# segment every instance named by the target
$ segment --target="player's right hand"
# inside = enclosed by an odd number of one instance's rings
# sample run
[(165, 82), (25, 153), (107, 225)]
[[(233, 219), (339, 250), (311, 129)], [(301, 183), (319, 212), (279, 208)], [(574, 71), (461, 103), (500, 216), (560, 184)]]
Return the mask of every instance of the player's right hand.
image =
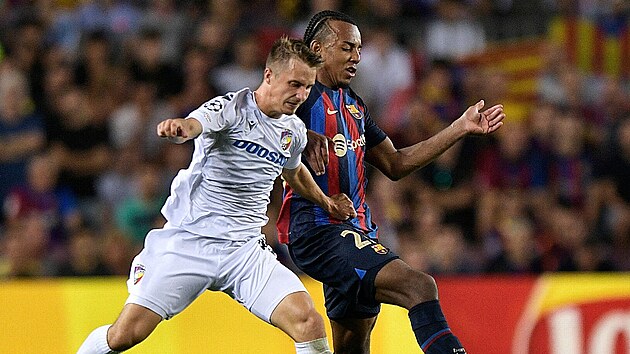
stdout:
[(188, 136), (186, 130), (184, 126), (185, 119), (177, 118), (173, 119), (167, 119), (159, 123), (157, 127), (157, 132), (158, 136), (163, 137), (169, 138), (176, 137), (187, 138)]
[(157, 127), (157, 132), (158, 136), (167, 138), (171, 141), (177, 143), (182, 143), (190, 139), (196, 138), (201, 132), (202, 128), (200, 123), (194, 118), (187, 119), (181, 118), (175, 118), (171, 119), (167, 119), (159, 123)]
[(311, 130), (307, 130), (307, 144), (303, 153), (304, 156), (309, 166), (318, 177), (324, 174), (329, 161), (328, 144), (329, 138)]
[(358, 215), (357, 214), (352, 202), (345, 193), (340, 193), (330, 197), (331, 201), (331, 209), (330, 214), (335, 218), (343, 221), (354, 218)]

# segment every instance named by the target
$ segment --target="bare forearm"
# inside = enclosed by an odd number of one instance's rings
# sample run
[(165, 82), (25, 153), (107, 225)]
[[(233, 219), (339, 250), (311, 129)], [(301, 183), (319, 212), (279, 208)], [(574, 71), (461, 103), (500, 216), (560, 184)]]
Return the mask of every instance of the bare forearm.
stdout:
[(430, 138), (403, 149), (396, 149), (388, 138), (367, 152), (368, 162), (374, 165), (392, 180), (397, 180), (426, 165), (431, 162), (461, 139), (467, 135), (484, 135), (492, 133), (501, 127), (505, 116), (502, 105), (496, 105), (480, 113), (485, 101), (481, 100), (474, 105), (469, 107), (464, 113), (449, 126)]
[(466, 131), (460, 128), (455, 125), (451, 125), (430, 138), (405, 148), (397, 149), (392, 144), (391, 140), (387, 139), (368, 152), (368, 162), (374, 165), (389, 178), (393, 180), (398, 180), (408, 175), (414, 171), (430, 163), (461, 139), (466, 136)]
[(293, 190), (301, 196), (318, 205), (328, 212), (330, 209), (330, 198), (324, 194), (314, 180), (311, 174), (303, 164), (300, 164), (300, 166), (294, 170), (284, 170), (282, 175), (285, 180)]
[(406, 176), (417, 169), (425, 166), (434, 160), (451, 147), (461, 139), (466, 136), (466, 132), (453, 126), (449, 126), (437, 134), (426, 140), (417, 143), (408, 147), (398, 150), (400, 162), (398, 165), (400, 167), (399, 171), (396, 171), (398, 175)]

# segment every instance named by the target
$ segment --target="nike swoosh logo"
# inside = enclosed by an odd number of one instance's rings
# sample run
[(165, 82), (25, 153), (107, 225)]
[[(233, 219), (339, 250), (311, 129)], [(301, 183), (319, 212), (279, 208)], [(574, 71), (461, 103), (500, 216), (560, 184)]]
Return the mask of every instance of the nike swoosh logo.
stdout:
[(338, 114), (338, 110), (332, 110), (329, 108), (327, 108), (327, 114), (332, 115), (336, 114), (337, 112)]

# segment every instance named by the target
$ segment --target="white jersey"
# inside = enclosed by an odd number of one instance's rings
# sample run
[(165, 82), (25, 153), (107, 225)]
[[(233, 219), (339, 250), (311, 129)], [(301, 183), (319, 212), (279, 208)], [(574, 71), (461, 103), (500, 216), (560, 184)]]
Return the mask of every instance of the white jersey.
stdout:
[(240, 91), (211, 99), (189, 114), (189, 118), (196, 118), (203, 127), (203, 131), (194, 141), (195, 147), (190, 167), (179, 172), (172, 182), (170, 195), (162, 209), (163, 214), (170, 224), (199, 235), (230, 240), (241, 240), (260, 235), (261, 229), (268, 221), (266, 211), (274, 181), (281, 173), (283, 168), (292, 169), (299, 167), (302, 152), (306, 144), (306, 129), (304, 124), (296, 115), (283, 115), (279, 118), (267, 117), (257, 106), (253, 92), (247, 88)]

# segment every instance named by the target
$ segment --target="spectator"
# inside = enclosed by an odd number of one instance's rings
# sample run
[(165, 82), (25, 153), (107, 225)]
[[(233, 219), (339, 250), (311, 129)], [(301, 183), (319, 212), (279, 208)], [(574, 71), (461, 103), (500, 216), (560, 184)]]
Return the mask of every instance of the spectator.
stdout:
[(227, 64), (217, 67), (212, 76), (212, 84), (216, 87), (219, 94), (235, 91), (241, 88), (246, 87), (254, 88), (259, 84), (261, 77), (262, 55), (256, 38), (253, 33), (245, 33), (237, 36), (234, 43), (234, 59), (232, 63)]
[(183, 64), (184, 88), (176, 101), (175, 111), (177, 116), (183, 116), (197, 107), (202, 104), (207, 97), (213, 97), (217, 95), (215, 87), (210, 82), (210, 75), (211, 71), (216, 65), (216, 59), (208, 49), (199, 45), (193, 45), (184, 53)]
[(149, 0), (147, 8), (143, 12), (140, 22), (140, 27), (146, 29), (150, 28), (159, 32), (162, 43), (160, 47), (161, 49), (161, 60), (170, 65), (176, 65), (181, 57), (185, 43), (185, 36), (190, 30), (188, 22), (175, 0)]
[(131, 241), (119, 230), (110, 228), (105, 228), (103, 243), (101, 247), (103, 261), (107, 269), (108, 274), (120, 276), (128, 276), (131, 262), (136, 253)]
[(157, 97), (160, 99), (168, 99), (180, 93), (183, 87), (183, 80), (181, 72), (179, 68), (166, 62), (162, 57), (163, 43), (161, 34), (158, 30), (152, 29), (143, 29), (140, 34), (132, 54), (131, 62), (129, 67), (129, 71), (133, 80), (139, 82), (149, 82), (154, 84), (157, 89)]
[(90, 93), (96, 95), (104, 95), (110, 90), (113, 70), (112, 53), (110, 42), (106, 32), (102, 31), (95, 31), (85, 35), (84, 44), (80, 47), (82, 54), (77, 61), (75, 67), (75, 81), (80, 87), (84, 88)]
[(49, 242), (46, 217), (42, 214), (33, 214), (6, 225), (5, 235), (0, 241), (0, 279), (7, 278), (32, 277), (39, 277), (51, 274), (51, 263), (47, 258), (47, 251)]
[(7, 223), (17, 223), (22, 219), (35, 215), (39, 215), (46, 219), (46, 232), (49, 243), (48, 247), (51, 257), (57, 259), (62, 258), (68, 233), (77, 229), (82, 223), (75, 196), (69, 189), (58, 185), (58, 167), (55, 160), (48, 154), (34, 156), (29, 162), (26, 182), (14, 187), (4, 201), (4, 212)]
[(72, 233), (69, 238), (68, 253), (68, 257), (65, 261), (58, 265), (54, 275), (67, 277), (86, 276), (96, 276), (111, 275), (101, 258), (101, 238), (91, 230), (86, 228), (82, 228)]
[(4, 201), (11, 188), (22, 183), (26, 178), (27, 165), (30, 158), (42, 150), (45, 143), (44, 126), (41, 117), (34, 112), (29, 93), (27, 80), (18, 70), (12, 67), (7, 63), (2, 63), (0, 67), (0, 142), (0, 191), (0, 201)]
[(164, 142), (150, 129), (145, 128), (155, 126), (166, 116), (175, 116), (175, 112), (167, 101), (158, 98), (158, 90), (155, 83), (150, 81), (137, 81), (130, 84), (134, 87), (130, 92), (130, 100), (121, 105), (113, 112), (108, 121), (109, 126), (110, 140), (116, 149), (121, 150), (129, 147), (137, 149), (145, 158), (156, 158), (159, 153), (160, 148)]
[[(194, 44), (204, 48), (207, 50), (213, 64), (212, 68), (217, 65), (223, 65), (229, 62), (229, 45), (232, 36), (227, 26), (224, 25), (218, 17), (209, 17), (201, 21), (197, 27), (195, 33)], [(206, 78), (210, 81), (210, 75)]]
[(610, 243), (613, 250), (612, 256), (617, 268), (624, 270), (630, 269), (630, 262), (626, 256), (630, 250), (630, 185), (627, 181), (630, 181), (630, 116), (626, 116), (616, 125), (609, 144), (603, 150), (595, 165), (594, 172), (595, 180), (591, 187), (588, 209), (588, 214), (591, 219), (591, 223), (596, 226), (602, 239)]
[(108, 138), (107, 127), (94, 120), (86, 95), (76, 87), (71, 87), (61, 94), (58, 101), (57, 112), (57, 118), (49, 133), (52, 138), (50, 142), (52, 154), (61, 168), (60, 184), (70, 187), (78, 198), (81, 211), (87, 223), (100, 223), (100, 206), (96, 196), (96, 182), (99, 176), (109, 168), (112, 156)]
[(538, 273), (542, 272), (542, 266), (540, 257), (537, 253), (535, 238), (535, 229), (533, 223), (525, 217), (519, 218), (508, 218), (500, 221), (499, 226), (497, 230), (501, 245), (501, 249), (497, 254), (490, 258), (486, 267), (485, 271), (491, 273)]
[(464, 2), (459, 0), (440, 0), (436, 6), (436, 12), (437, 16), (433, 21), (428, 24), (424, 40), (426, 44), (425, 50), (430, 60), (437, 59), (441, 59), (452, 61), (462, 59), (468, 55), (475, 53), (479, 53), (485, 48), (486, 42), (486, 36), (483, 27), (471, 16), (472, 12), (468, 5)]
[(440, 228), (439, 232), (428, 239), (429, 271), (433, 274), (450, 275), (470, 273), (474, 273), (478, 271), (479, 265), (474, 264), (475, 258), (471, 252), (463, 236), (462, 230), (458, 226), (446, 224)]
[(160, 176), (159, 167), (151, 163), (143, 163), (135, 167), (135, 172), (133, 178), (134, 189), (137, 193), (119, 205), (116, 211), (116, 221), (117, 227), (129, 237), (134, 248), (139, 251), (143, 247), (145, 235), (152, 229), (162, 227), (165, 221), (160, 212), (168, 195), (164, 195)]
[(585, 141), (586, 133), (585, 123), (574, 110), (565, 110), (553, 118), (552, 125), (553, 134), (549, 169), (550, 174), (548, 188), (554, 202), (579, 211), (583, 210), (586, 201), (588, 185), (592, 182), (592, 159), (587, 150)]
[(476, 224), (478, 235), (483, 238), (490, 230), (489, 220), (500, 210), (500, 202), (506, 192), (515, 192), (527, 197), (526, 205), (539, 210), (544, 210), (543, 206), (546, 204), (547, 192), (548, 174), (546, 157), (535, 147), (531, 140), (531, 136), (524, 121), (510, 121), (509, 126), (498, 134), (497, 148), (482, 148), (479, 158), (475, 167), (475, 183), (477, 188), (482, 187), (485, 192), (478, 197)]
[(413, 84), (415, 74), (410, 53), (407, 49), (398, 43), (392, 28), (385, 23), (380, 23), (370, 28), (366, 35), (367, 39), (361, 53), (361, 71), (354, 81), (354, 86), (358, 91), (363, 93), (362, 97), (368, 106), (374, 108), (371, 113), (376, 120), (380, 122), (382, 113), (388, 109), (388, 103), (392, 95), (399, 91), (407, 89)]

